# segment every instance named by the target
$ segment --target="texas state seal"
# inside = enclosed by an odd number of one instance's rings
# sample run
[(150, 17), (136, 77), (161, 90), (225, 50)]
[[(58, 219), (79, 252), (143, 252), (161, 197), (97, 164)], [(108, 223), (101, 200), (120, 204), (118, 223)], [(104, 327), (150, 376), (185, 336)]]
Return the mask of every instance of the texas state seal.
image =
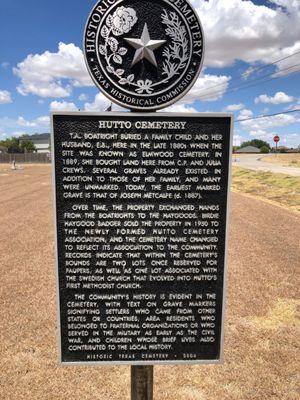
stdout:
[(201, 23), (192, 5), (186, 0), (101, 0), (94, 7), (87, 21), (84, 37), (84, 51), (87, 68), (93, 80), (102, 93), (112, 101), (122, 106), (133, 110), (146, 111), (151, 111), (164, 108), (172, 104), (185, 95), (191, 89), (200, 73), (203, 61), (204, 51), (204, 38)]

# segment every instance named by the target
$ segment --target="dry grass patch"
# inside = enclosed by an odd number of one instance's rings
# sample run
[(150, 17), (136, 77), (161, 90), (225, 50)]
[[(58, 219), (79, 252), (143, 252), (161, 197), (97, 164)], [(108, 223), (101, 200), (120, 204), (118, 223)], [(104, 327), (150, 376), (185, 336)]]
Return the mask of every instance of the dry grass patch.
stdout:
[(232, 190), (235, 192), (239, 192), (254, 196), (257, 198), (261, 199), (294, 211), (300, 212), (300, 178), (283, 174), (279, 174), (270, 172), (258, 171), (254, 171), (237, 167), (233, 167), (233, 171)]
[(300, 168), (300, 153), (295, 153), (297, 154), (279, 154), (266, 156), (262, 158), (262, 162), (263, 161), (284, 166), (292, 167), (296, 167)]
[(278, 299), (273, 308), (270, 308), (267, 315), (262, 317), (255, 317), (252, 321), (255, 325), (261, 329), (270, 329), (272, 330), (284, 327), (293, 327), (300, 328), (300, 322), (299, 318), (297, 314), (297, 309), (300, 305), (300, 301), (292, 299)]

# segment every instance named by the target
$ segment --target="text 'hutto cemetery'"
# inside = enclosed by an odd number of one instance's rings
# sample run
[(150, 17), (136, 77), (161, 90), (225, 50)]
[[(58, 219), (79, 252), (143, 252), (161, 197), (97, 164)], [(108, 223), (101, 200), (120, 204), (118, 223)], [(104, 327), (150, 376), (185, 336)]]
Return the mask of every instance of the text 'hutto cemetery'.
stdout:
[(116, 362), (133, 363), (182, 362), (218, 360), (220, 356), (223, 298), (231, 118), (227, 116), (169, 116), (165, 114), (130, 114), (71, 115), (53, 115), (54, 136), (58, 266), (62, 362)]

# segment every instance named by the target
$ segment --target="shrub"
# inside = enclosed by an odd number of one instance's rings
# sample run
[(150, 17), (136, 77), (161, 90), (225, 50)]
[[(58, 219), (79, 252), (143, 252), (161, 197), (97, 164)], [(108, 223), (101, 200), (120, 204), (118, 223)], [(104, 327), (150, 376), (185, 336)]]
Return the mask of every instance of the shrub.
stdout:
[(268, 154), (270, 151), (270, 149), (266, 146), (262, 146), (260, 149), (261, 153)]

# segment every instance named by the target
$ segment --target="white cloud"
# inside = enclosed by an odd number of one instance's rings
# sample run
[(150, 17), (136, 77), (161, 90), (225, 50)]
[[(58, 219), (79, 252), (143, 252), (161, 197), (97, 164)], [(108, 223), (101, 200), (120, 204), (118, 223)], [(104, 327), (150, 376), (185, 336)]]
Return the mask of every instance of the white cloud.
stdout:
[(285, 110), (287, 111), (296, 110), (300, 110), (300, 100), (298, 100), (298, 102), (294, 104), (287, 107), (286, 108)]
[(245, 81), (246, 80), (253, 74), (254, 71), (255, 73), (256, 68), (252, 66), (251, 66), (249, 67), (248, 67), (242, 75), (242, 77)]
[(90, 103), (85, 103), (84, 107), (85, 111), (95, 112), (99, 111), (103, 111), (109, 107), (110, 103), (110, 102), (102, 93), (98, 93), (95, 97), (94, 102)]
[[(188, 107), (188, 105), (192, 105), (196, 100), (205, 101), (213, 101), (221, 98), (227, 90), (231, 77), (229, 76), (202, 74), (198, 79), (193, 87), (186, 96), (181, 99), (174, 105), (169, 108), (164, 109), (168, 111), (172, 108), (172, 111), (176, 110), (176, 112), (184, 112), (188, 111), (193, 112), (198, 112), (194, 107)], [(91, 103), (88, 102), (84, 104), (85, 111), (93, 112), (102, 111), (108, 108), (111, 102), (102, 93), (98, 93), (95, 97), (94, 101)], [(113, 110), (116, 111), (124, 110), (125, 109), (117, 105), (113, 104)]]
[(20, 116), (16, 119), (5, 117), (0, 117), (0, 125), (3, 131), (8, 137), (15, 136), (19, 136), (23, 134), (28, 133), (49, 132), (50, 126), (50, 119), (47, 115), (45, 116), (41, 116), (37, 118), (30, 120), (26, 119), (22, 116)]
[(255, 98), (255, 104), (261, 103), (268, 104), (272, 104), (276, 105), (280, 104), (287, 103), (291, 102), (295, 100), (295, 98), (286, 94), (283, 92), (278, 92), (272, 97), (271, 97), (265, 94), (263, 94)]
[(50, 120), (49, 116), (41, 116), (33, 120), (26, 120), (24, 117), (20, 116), (17, 121), (17, 125), (28, 128), (49, 128)]
[(247, 109), (244, 109), (240, 111), (238, 118), (239, 120), (241, 119), (245, 119), (253, 117), (253, 112), (251, 110)]
[[(70, 96), (72, 92), (72, 87), (79, 87), (94, 86), (86, 68), (82, 51), (73, 44), (68, 44), (60, 43), (57, 54), (47, 51), (41, 54), (30, 55), (14, 69), (14, 73), (21, 78), (21, 85), (16, 89), (23, 95), (33, 94), (42, 97), (52, 97), (61, 98)], [(204, 101), (211, 101), (219, 99), (223, 96), (227, 89), (230, 77), (205, 74), (202, 74), (197, 81), (193, 88), (181, 102), (184, 103), (192, 103), (202, 95)], [(79, 101), (86, 101), (87, 95), (83, 94), (79, 96)]]
[(50, 105), (50, 111), (78, 111), (78, 107), (72, 102), (58, 101), (52, 101)]
[(300, 134), (298, 133), (293, 133), (289, 134), (285, 135), (287, 136), (283, 136), (283, 141), (282, 139), (283, 144), (289, 147), (298, 148), (300, 149)]
[(201, 74), (195, 84), (185, 97), (184, 97), (177, 103), (182, 104), (191, 104), (198, 100), (203, 101), (214, 101), (222, 98), (228, 87), (231, 76), (219, 75)]
[(188, 105), (180, 104), (173, 104), (175, 105), (171, 105), (171, 106), (164, 109), (161, 111), (166, 112), (181, 113), (187, 113), (185, 112), (191, 113), (195, 113), (198, 111), (193, 107)]
[(87, 101), (88, 100), (88, 96), (85, 94), (83, 93), (79, 95), (78, 100), (81, 101)]
[(9, 129), (15, 129), (16, 127), (17, 122), (14, 119), (6, 117), (0, 117), (0, 124), (1, 128), (5, 130), (6, 132)]
[(18, 137), (22, 136), (28, 133), (25, 131), (15, 131), (13, 132), (8, 136)]
[(244, 108), (244, 104), (242, 103), (238, 103), (240, 104), (235, 104), (229, 105), (226, 107), (225, 107), (224, 111), (233, 112), (238, 111)]
[[(251, 1), (237, 0), (209, 0), (205, 1), (191, 0), (197, 10), (203, 25), (206, 42), (206, 48), (205, 65), (215, 67), (223, 67), (233, 64), (235, 60), (239, 59), (249, 63), (259, 62), (269, 63), (290, 54), (300, 48), (300, 0), (269, 0), (274, 4), (269, 6), (255, 4)], [(299, 63), (300, 55), (279, 65), (281, 69), (283, 65)]]
[(298, 119), (293, 115), (279, 114), (281, 115), (272, 116), (258, 119), (240, 122), (241, 126), (246, 129), (253, 132), (256, 131), (266, 131), (264, 130), (290, 125), (300, 121), (300, 119)]
[[(272, 62), (282, 58), (290, 57), (282, 61), (276, 65), (278, 71), (272, 76), (275, 77), (284, 76), (292, 73), (299, 72), (300, 56), (300, 39), (293, 44), (279, 51), (277, 50), (276, 54), (274, 54), (270, 62)], [(288, 56), (294, 55), (291, 57)], [(298, 20), (298, 24), (300, 23)]]
[(279, 145), (280, 145), (297, 148), (300, 142), (300, 134), (284, 134), (277, 130), (276, 132), (272, 131), (271, 132), (263, 130), (253, 130), (255, 131), (250, 131), (250, 136), (258, 139), (268, 141), (273, 147), (274, 145), (274, 140), (273, 140), (275, 135), (279, 135), (280, 137), (280, 141)]
[[(84, 109), (85, 111), (94, 112), (104, 111), (110, 106), (111, 102), (108, 98), (101, 93), (98, 93), (95, 97), (94, 102), (90, 103), (88, 103), (88, 102), (84, 104)], [(113, 111), (124, 111), (125, 109), (113, 103)]]
[(12, 100), (10, 92), (9, 92), (5, 90), (0, 90), (0, 104), (5, 104), (12, 103)]
[[(188, 94), (178, 101), (175, 106), (173, 106), (172, 111), (174, 111), (174, 107), (177, 107), (177, 110), (182, 110), (184, 111), (191, 110), (191, 112), (196, 112), (196, 109), (192, 107), (184, 107), (192, 104), (197, 100), (206, 101), (211, 101), (219, 99), (223, 96), (227, 89), (231, 78), (230, 76), (222, 76), (203, 74), (198, 79), (193, 87)], [(84, 107), (85, 111), (95, 112), (104, 110), (108, 108), (110, 104), (110, 100), (105, 97), (102, 93), (98, 93), (95, 97), (94, 102), (90, 103), (85, 103)], [(117, 105), (113, 104), (113, 110), (116, 111), (123, 110), (125, 109)], [(168, 112), (170, 110), (167, 108)]]
[(267, 140), (271, 140), (275, 136), (275, 132), (268, 132), (264, 130), (260, 129), (256, 130), (253, 130), (249, 132), (250, 136), (260, 139)]
[(243, 136), (238, 134), (234, 134), (233, 139), (233, 145), (236, 146), (240, 146), (242, 143), (243, 142), (246, 140), (244, 136), (243, 138)]
[(25, 60), (18, 64), (17, 68), (14, 69), (14, 73), (21, 79), (21, 84), (17, 88), (20, 94), (24, 95), (33, 94), (42, 97), (52, 97), (61, 98), (70, 96), (72, 91), (72, 86), (93, 86), (92, 81), (87, 71), (84, 60), (83, 54), (81, 49), (73, 44), (65, 44), (61, 42), (59, 45), (57, 54), (46, 51), (42, 54), (28, 55)]
[(7, 135), (2, 127), (0, 127), (0, 137), (5, 138)]
[[(270, 6), (255, 4), (251, 1), (237, 0), (209, 0), (205, 1), (191, 0), (197, 9), (204, 28), (206, 43), (205, 65), (213, 67), (224, 67), (232, 64), (238, 59), (248, 63), (268, 63), (290, 55), (300, 50), (300, 2), (296, 0), (269, 0)], [(82, 50), (73, 44), (60, 43), (57, 52), (46, 51), (42, 54), (28, 55), (13, 71), (22, 79), (17, 91), (23, 95), (33, 94), (42, 97), (64, 98), (71, 95), (73, 87), (93, 86), (93, 83), (87, 71), (84, 61)], [(219, 100), (226, 92), (230, 78), (226, 76), (202, 75), (189, 93), (180, 103), (185, 104), (191, 104), (201, 96), (204, 101)], [(278, 63), (277, 67), (278, 73), (285, 74), (283, 70), (300, 62), (300, 54)], [(291, 73), (296, 67), (286, 71)], [(246, 75), (252, 72), (248, 68)], [(79, 101), (87, 101), (82, 97)], [(212, 86), (218, 86), (213, 90)]]

